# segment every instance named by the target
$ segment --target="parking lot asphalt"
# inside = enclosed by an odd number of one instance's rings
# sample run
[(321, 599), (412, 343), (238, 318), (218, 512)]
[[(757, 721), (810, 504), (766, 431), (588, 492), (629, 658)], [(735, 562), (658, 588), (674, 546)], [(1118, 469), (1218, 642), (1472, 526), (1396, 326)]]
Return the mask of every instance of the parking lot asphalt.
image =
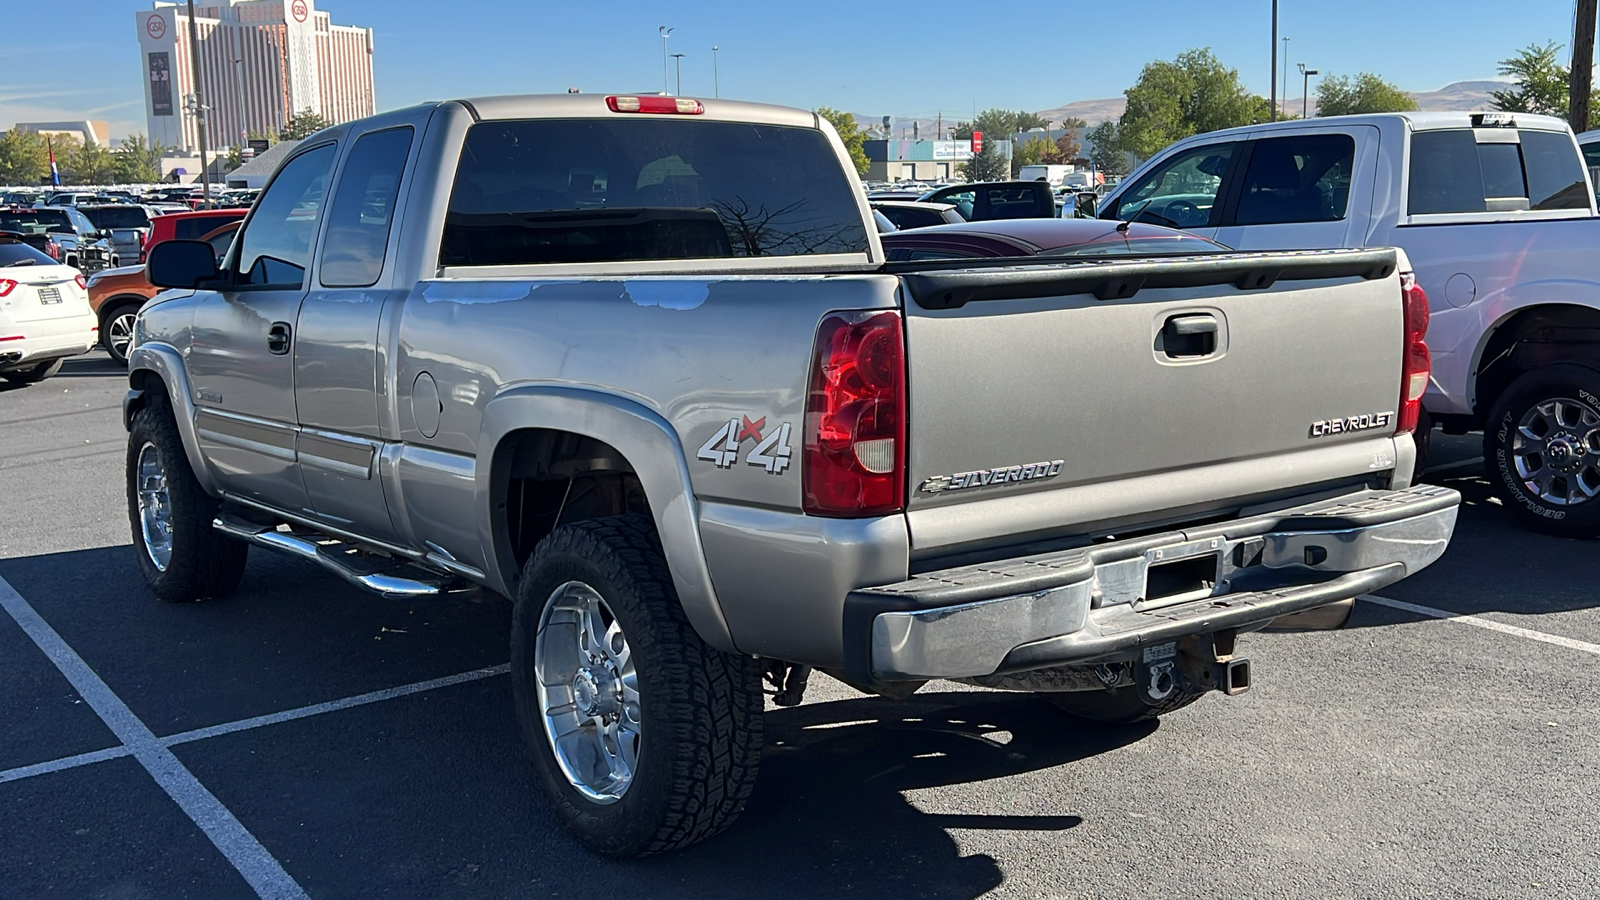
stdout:
[(1249, 635), (1240, 645), (1253, 664), (1254, 689), (1237, 699), (1213, 695), (1159, 722), (1118, 728), (1075, 725), (1037, 698), (936, 682), (902, 703), (867, 697), (820, 675), (800, 708), (769, 710), (762, 776), (746, 814), (726, 835), (677, 856), (620, 864), (584, 854), (546, 811), (511, 717), (505, 601), (398, 604), (368, 597), (309, 564), (256, 551), (237, 595), (205, 604), (163, 605), (146, 593), (133, 562), (123, 496), (122, 372), (99, 353), (70, 361), (59, 377), (0, 393), (0, 898), (477, 897), (1584, 897), (1600, 895), (1600, 718), (1591, 699), (1600, 650), (1600, 558), (1595, 545), (1523, 533), (1478, 477), (1473, 438), (1438, 438), (1439, 480), (1467, 496), (1454, 544), (1439, 564), (1358, 604), (1347, 628), (1331, 632)]

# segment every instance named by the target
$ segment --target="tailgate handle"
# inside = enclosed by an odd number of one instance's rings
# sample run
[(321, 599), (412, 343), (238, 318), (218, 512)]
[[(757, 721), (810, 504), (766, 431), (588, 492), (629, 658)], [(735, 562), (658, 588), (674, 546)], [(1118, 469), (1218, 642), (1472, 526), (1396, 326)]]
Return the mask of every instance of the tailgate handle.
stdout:
[(1157, 339), (1158, 349), (1170, 358), (1190, 358), (1208, 356), (1216, 351), (1219, 325), (1215, 316), (1207, 313), (1175, 315), (1167, 319)]

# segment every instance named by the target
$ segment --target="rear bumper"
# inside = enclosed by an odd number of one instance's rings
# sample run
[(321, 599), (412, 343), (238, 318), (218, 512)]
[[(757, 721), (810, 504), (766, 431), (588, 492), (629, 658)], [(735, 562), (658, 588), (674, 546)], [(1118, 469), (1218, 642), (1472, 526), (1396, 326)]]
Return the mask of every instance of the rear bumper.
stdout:
[(3, 330), (21, 332), (26, 336), (19, 340), (0, 341), (0, 369), (28, 368), (57, 358), (75, 356), (89, 352), (98, 343), (97, 320), (92, 314), (56, 319), (12, 324), (8, 321)]
[[(1288, 510), (1191, 529), (992, 563), (926, 573), (897, 584), (851, 591), (846, 603), (847, 669), (868, 681), (887, 681), (986, 676), (1060, 665), (1093, 664), (1134, 658), (1142, 647), (1193, 635), (1258, 626), (1280, 616), (1337, 602), (1386, 586), (1433, 563), (1444, 552), (1455, 526), (1460, 496), (1454, 490), (1426, 485), (1400, 491), (1366, 491)], [(1198, 588), (1152, 599), (1146, 597), (1149, 569), (1175, 563), (1204, 580)]]

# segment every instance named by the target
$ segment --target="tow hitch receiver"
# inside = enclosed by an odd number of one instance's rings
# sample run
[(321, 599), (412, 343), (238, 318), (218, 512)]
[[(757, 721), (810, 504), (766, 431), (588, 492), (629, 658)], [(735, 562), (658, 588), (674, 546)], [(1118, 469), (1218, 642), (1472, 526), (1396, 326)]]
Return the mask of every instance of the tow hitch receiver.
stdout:
[(1187, 637), (1179, 641), (1145, 647), (1135, 664), (1135, 686), (1143, 700), (1152, 706), (1161, 704), (1181, 688), (1200, 692), (1218, 690), (1230, 696), (1236, 696), (1248, 690), (1251, 683), (1249, 660), (1233, 658), (1237, 633), (1230, 630), (1216, 633)]

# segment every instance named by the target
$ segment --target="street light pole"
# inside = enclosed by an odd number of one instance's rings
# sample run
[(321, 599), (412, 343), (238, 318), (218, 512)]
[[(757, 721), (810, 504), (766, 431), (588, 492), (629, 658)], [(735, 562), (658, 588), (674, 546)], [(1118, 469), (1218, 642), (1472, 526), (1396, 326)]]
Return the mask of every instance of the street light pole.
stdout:
[[(1287, 102), (1287, 87), (1288, 45), (1290, 38), (1286, 36), (1280, 39), (1283, 46), (1283, 54), (1282, 69), (1283, 75), (1281, 83), (1282, 93), (1282, 103), (1286, 108)], [(1286, 114), (1286, 109), (1282, 111)]]
[(674, 29), (663, 25), (658, 27), (658, 31), (663, 41), (663, 94), (669, 93), (669, 77), (667, 44), (667, 40), (669, 36)]
[(1272, 58), (1269, 70), (1269, 79), (1271, 83), (1270, 112), (1270, 121), (1277, 121), (1278, 109), (1277, 80), (1275, 76), (1278, 68), (1277, 62), (1278, 44), (1278, 0), (1272, 0), (1271, 9), (1271, 42)]
[(1308, 87), (1309, 77), (1318, 75), (1320, 71), (1313, 69), (1307, 69), (1304, 63), (1298, 63), (1297, 65), (1303, 77), (1303, 105), (1302, 118), (1308, 118)]
[(718, 55), (719, 46), (713, 45), (711, 49), (713, 56), (714, 80), (714, 98), (720, 98), (720, 86), (718, 66)]
[(670, 54), (676, 63), (677, 87), (676, 94), (681, 96), (681, 61), (687, 54), (680, 53)]

